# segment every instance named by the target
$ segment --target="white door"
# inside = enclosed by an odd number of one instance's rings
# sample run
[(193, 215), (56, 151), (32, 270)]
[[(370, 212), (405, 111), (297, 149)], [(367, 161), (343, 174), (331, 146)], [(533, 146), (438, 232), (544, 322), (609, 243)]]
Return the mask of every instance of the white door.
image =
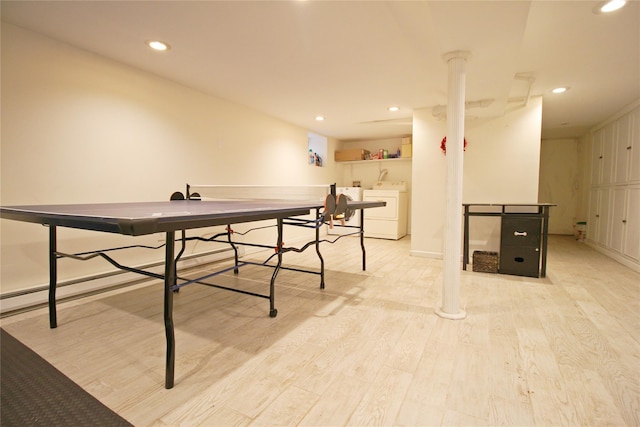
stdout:
[(629, 181), (632, 182), (640, 182), (640, 107), (638, 107), (630, 114), (631, 120), (631, 127), (630, 146), (632, 147), (630, 150)]
[(621, 253), (623, 250), (623, 243), (626, 226), (626, 214), (625, 209), (627, 192), (625, 188), (614, 188), (612, 191), (611, 216), (611, 225), (610, 248)]
[(613, 170), (614, 166), (617, 129), (616, 122), (605, 125), (602, 142), (602, 175), (601, 184), (611, 184), (613, 180)]
[(599, 185), (602, 180), (602, 146), (603, 130), (599, 129), (593, 133), (591, 151), (591, 185)]
[(598, 229), (596, 239), (597, 242), (608, 247), (608, 233), (609, 229), (610, 207), (610, 189), (606, 188), (599, 190), (597, 213), (596, 214), (598, 222)]
[(627, 197), (626, 224), (624, 248), (624, 254), (636, 260), (640, 260), (640, 187), (632, 187), (627, 190)]
[(632, 120), (632, 115), (627, 115), (620, 118), (617, 123), (617, 135), (615, 147), (615, 165), (614, 182), (617, 184), (625, 184), (628, 180), (628, 172), (631, 153), (631, 134), (632, 130), (631, 126)]

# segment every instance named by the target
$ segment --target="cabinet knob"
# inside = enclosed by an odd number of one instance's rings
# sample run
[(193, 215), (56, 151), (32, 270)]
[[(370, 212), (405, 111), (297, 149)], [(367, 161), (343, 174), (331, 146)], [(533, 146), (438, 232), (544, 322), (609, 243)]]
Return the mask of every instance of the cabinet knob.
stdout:
[(626, 221), (628, 220), (624, 219), (623, 218), (622, 223), (626, 224), (628, 222)]
[(627, 146), (626, 148), (627, 150), (631, 150), (632, 148), (632, 146)]
[(602, 159), (603, 159), (603, 156), (602, 155), (597, 158)]
[(527, 232), (526, 231), (522, 232), (514, 231), (514, 236), (522, 236), (526, 237), (527, 236)]

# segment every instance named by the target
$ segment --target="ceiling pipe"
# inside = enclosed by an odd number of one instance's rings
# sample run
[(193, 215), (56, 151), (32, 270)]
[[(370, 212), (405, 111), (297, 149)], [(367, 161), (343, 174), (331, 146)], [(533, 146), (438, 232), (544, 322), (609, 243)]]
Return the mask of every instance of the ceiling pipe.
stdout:
[(528, 84), (527, 93), (524, 99), (524, 103), (523, 106), (527, 106), (531, 96), (532, 87), (534, 82), (535, 82), (535, 77), (529, 74), (525, 73), (516, 73), (514, 78), (517, 80), (520, 80), (528, 82)]
[[(486, 108), (490, 106), (496, 99), (490, 98), (485, 99), (474, 101), (469, 101), (465, 102), (465, 109), (482, 108)], [(446, 117), (447, 109), (447, 105), (437, 105), (432, 108), (432, 115), (438, 118), (442, 118)]]
[[(533, 84), (535, 81), (535, 77), (528, 73), (516, 73), (513, 79), (528, 82), (527, 92), (525, 97), (509, 98), (506, 102), (522, 102), (524, 107), (528, 106), (532, 91)], [(489, 98), (476, 101), (469, 101), (465, 102), (465, 109), (478, 108), (487, 108), (496, 100)], [(437, 105), (432, 108), (432, 115), (439, 119), (443, 119), (446, 117), (447, 107), (446, 105)]]

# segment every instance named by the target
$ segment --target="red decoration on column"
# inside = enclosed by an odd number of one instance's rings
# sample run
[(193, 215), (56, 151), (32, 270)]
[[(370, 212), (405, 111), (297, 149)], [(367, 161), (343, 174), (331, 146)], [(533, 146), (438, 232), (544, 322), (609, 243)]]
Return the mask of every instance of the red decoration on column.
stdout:
[[(446, 155), (446, 143), (447, 139), (446, 136), (442, 139), (440, 147), (444, 154)], [(467, 143), (466, 138), (463, 139), (464, 145), (463, 150), (466, 151)]]

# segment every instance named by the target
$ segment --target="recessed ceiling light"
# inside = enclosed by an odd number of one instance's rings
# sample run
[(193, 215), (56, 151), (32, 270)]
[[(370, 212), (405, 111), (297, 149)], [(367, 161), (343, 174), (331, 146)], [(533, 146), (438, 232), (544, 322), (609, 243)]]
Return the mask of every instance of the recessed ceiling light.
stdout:
[(569, 88), (567, 87), (559, 87), (552, 89), (552, 92), (556, 94), (558, 94), (566, 92)]
[(326, 119), (324, 118), (326, 117), (319, 115), (315, 117), (315, 120), (318, 121), (323, 121)]
[(598, 14), (609, 13), (618, 10), (624, 6), (628, 2), (625, 0), (609, 0), (605, 1), (600, 1), (592, 10), (593, 14)]
[(166, 51), (170, 49), (170, 46), (166, 43), (161, 41), (155, 40), (150, 40), (146, 42), (147, 45), (154, 50), (159, 51)]
[(626, 0), (612, 0), (608, 1), (599, 7), (599, 10), (604, 13), (612, 12), (621, 8), (626, 4)]
[(394, 112), (399, 111), (399, 107), (397, 106), (389, 106), (388, 109), (388, 111)]

